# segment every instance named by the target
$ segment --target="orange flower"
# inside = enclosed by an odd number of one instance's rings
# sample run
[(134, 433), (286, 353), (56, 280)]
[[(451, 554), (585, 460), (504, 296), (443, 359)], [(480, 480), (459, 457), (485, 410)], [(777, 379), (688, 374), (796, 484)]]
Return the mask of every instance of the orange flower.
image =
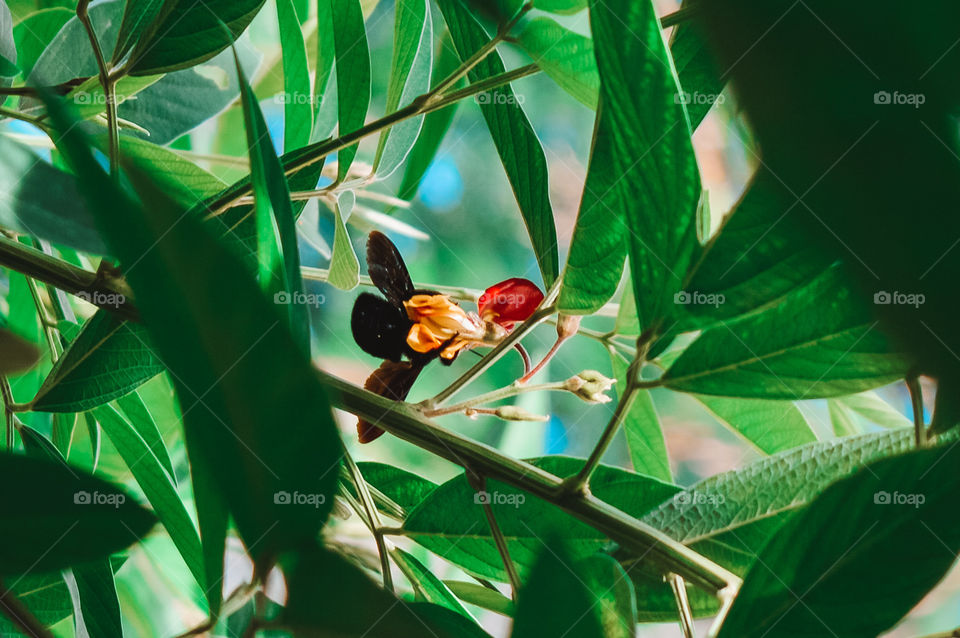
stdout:
[(443, 359), (452, 359), (461, 350), (475, 342), (482, 341), (485, 334), (484, 324), (475, 315), (469, 314), (445, 295), (418, 294), (403, 302), (408, 317), (413, 323), (407, 337), (407, 344), (416, 352), (425, 353), (436, 349), (447, 343), (440, 354)]

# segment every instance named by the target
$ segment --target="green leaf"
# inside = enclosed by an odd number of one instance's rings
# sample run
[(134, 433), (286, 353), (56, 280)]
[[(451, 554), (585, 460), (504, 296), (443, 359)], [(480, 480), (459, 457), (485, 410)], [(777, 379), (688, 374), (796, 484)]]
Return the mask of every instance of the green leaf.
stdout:
[[(121, 153), (135, 159), (144, 166), (149, 166), (151, 176), (164, 191), (176, 201), (186, 207), (192, 206), (200, 200), (223, 190), (227, 185), (221, 180), (206, 170), (169, 148), (131, 136), (121, 136), (120, 142)], [(108, 147), (106, 137), (96, 139), (98, 143), (103, 140), (102, 150), (107, 151)]]
[(648, 327), (675, 314), (674, 297), (699, 246), (696, 237), (696, 213), (701, 194), (699, 174), (691, 142), (689, 122), (682, 106), (676, 102), (677, 83), (670, 57), (664, 46), (659, 22), (649, 1), (592, 3), (590, 8), (596, 58), (600, 79), (600, 99), (589, 166), (558, 305), (562, 312), (585, 315), (596, 311), (614, 294), (621, 278), (625, 254), (629, 254), (640, 326)]
[(114, 579), (114, 573), (108, 557), (101, 560), (74, 566), (72, 570), (76, 582), (79, 600), (79, 606), (83, 624), (89, 636), (109, 638), (123, 638), (123, 633), (119, 600)]
[(243, 32), (263, 5), (262, 0), (173, 0), (165, 3), (148, 26), (142, 32), (131, 52), (128, 73), (132, 75), (147, 75), (187, 68), (209, 59), (224, 49)]
[(162, 436), (150, 410), (144, 401), (139, 391), (135, 391), (117, 399), (116, 404), (123, 416), (134, 429), (169, 476), (172, 482), (176, 483), (175, 474), (170, 457)]
[(828, 399), (827, 402), (830, 419), (834, 434), (839, 437), (848, 436), (862, 432), (857, 425), (850, 410), (835, 399)]
[(276, 5), (278, 19), (283, 66), (284, 94), (284, 150), (289, 151), (306, 145), (309, 141), (313, 118), (313, 107), (311, 99), (310, 80), (305, 42), (293, 0), (278, 0)]
[(684, 307), (688, 313), (706, 322), (735, 317), (776, 306), (793, 294), (809, 285), (829, 267), (833, 259), (804, 238), (799, 200), (769, 171), (761, 169), (756, 174), (706, 250), (704, 257), (686, 287), (688, 293), (717, 296), (723, 300), (718, 304), (692, 303)]
[(17, 64), (25, 78), (29, 76), (34, 66), (48, 44), (52, 42), (54, 38), (65, 24), (75, 15), (73, 11), (64, 7), (47, 8), (31, 14), (14, 26), (13, 33), (17, 50)]
[(405, 470), (384, 464), (371, 462), (358, 462), (358, 466), (365, 481), (405, 509), (411, 509), (418, 505), (437, 487), (435, 483)]
[(542, 70), (564, 90), (588, 108), (596, 109), (600, 81), (598, 76), (592, 41), (589, 37), (584, 36), (564, 28), (551, 18), (541, 16), (530, 20), (516, 36), (518, 43)]
[[(173, 377), (181, 407), (192, 466), (198, 456), (208, 468), (232, 515), (241, 538), (260, 564), (268, 563), (281, 551), (314, 539), (329, 513), (336, 488), (341, 445), (326, 396), (308, 358), (291, 335), (275, 306), (265, 299), (239, 257), (209, 234), (209, 226), (176, 208), (144, 178), (136, 165), (125, 164), (128, 176), (150, 207), (148, 215), (125, 191), (119, 191), (90, 155), (85, 139), (59, 101), (48, 99), (46, 103), (57, 147), (80, 177), (84, 195), (97, 215), (102, 231), (122, 262), (138, 264), (126, 273), (154, 346)], [(286, 502), (284, 493), (314, 496), (317, 507)]]
[(853, 294), (843, 270), (833, 266), (807, 287), (791, 295), (777, 305), (732, 324), (722, 323), (705, 331), (684, 352), (662, 377), (664, 384), (672, 389), (714, 395), (798, 400), (846, 395), (890, 383), (904, 376), (909, 366), (903, 357), (895, 354), (889, 341), (881, 332), (861, 298)]
[[(672, 476), (661, 424), (649, 390), (639, 389), (623, 422), (624, 431), (627, 441), (627, 446), (633, 468), (636, 472), (668, 482), (672, 482)], [(628, 365), (619, 356), (612, 356), (612, 366), (617, 382), (616, 386), (618, 398), (623, 396), (626, 388), (626, 380)]]
[[(329, 24), (319, 24), (319, 34), (329, 34), (333, 41), (335, 51), (339, 130), (341, 136), (357, 130), (364, 124), (370, 100), (370, 57), (360, 0), (319, 0), (329, 4), (329, 9), (322, 9), (322, 15), (329, 11)], [(338, 171), (338, 181), (346, 177), (358, 149), (358, 144), (341, 150), (337, 153)]]
[[(58, 571), (44, 574), (25, 574), (17, 578), (15, 583), (11, 583), (10, 588), (22, 604), (24, 604), (42, 624), (49, 627), (69, 617), (74, 611), (69, 590), (62, 576)], [(23, 636), (21, 629), (5, 616), (0, 616), (0, 636), (7, 638), (19, 638)]]
[(867, 392), (859, 394), (835, 398), (832, 402), (842, 405), (876, 425), (886, 428), (913, 427), (912, 421), (889, 405), (874, 392)]
[[(549, 288), (558, 277), (559, 267), (556, 230), (549, 196), (547, 164), (538, 138), (510, 86), (506, 85), (478, 96), (477, 99), (512, 188), (528, 231), (545, 286)], [(487, 34), (466, 7), (458, 0), (439, 0), (438, 3), (460, 59), (467, 59), (489, 41)], [(505, 69), (500, 55), (494, 50), (467, 75), (472, 82), (503, 73)]]
[[(30, 73), (26, 77), (28, 85), (49, 86), (68, 80), (93, 76), (98, 74), (98, 68), (86, 29), (72, 10), (73, 15), (47, 44), (37, 59)], [(120, 0), (106, 0), (92, 4), (89, 8), (88, 14), (101, 49), (106, 59), (111, 56), (115, 46), (124, 2)]]
[(40, 160), (29, 148), (14, 141), (5, 136), (0, 136), (0, 218), (0, 225), (27, 234), (58, 244), (68, 246), (92, 255), (103, 255), (107, 251), (95, 230), (92, 216), (80, 200), (75, 177), (59, 170)]
[(130, 392), (161, 372), (163, 367), (147, 344), (148, 337), (146, 329), (139, 324), (120, 319), (105, 310), (100, 310), (86, 322), (80, 332), (56, 363), (32, 402), (32, 409), (37, 411), (66, 413), (81, 412), (106, 403)]
[[(398, 194), (402, 199), (413, 199), (423, 177), (432, 163), (450, 126), (458, 108), (459, 101), (447, 107), (428, 113), (424, 118), (420, 133), (406, 160), (406, 166)], [(439, 39), (434, 56), (435, 60), (431, 80), (431, 86), (435, 86), (454, 71), (460, 64), (448, 30), (445, 30)], [(455, 86), (461, 86), (461, 81)]]
[(546, 636), (568, 636), (572, 638), (599, 638), (607, 635), (600, 620), (600, 614), (596, 608), (601, 597), (579, 573), (572, 554), (567, 548), (558, 531), (545, 541), (538, 539), (539, 553), (528, 578), (518, 595), (517, 610), (511, 634), (512, 638), (530, 638)]
[(953, 447), (915, 451), (875, 462), (826, 489), (819, 497), (789, 520), (766, 545), (744, 579), (744, 583), (722, 627), (719, 638), (747, 638), (775, 634), (786, 638), (823, 635), (824, 628), (846, 638), (865, 638), (880, 635), (900, 621), (949, 570), (960, 548), (960, 531), (955, 522), (956, 502), (960, 495), (960, 449)]
[[(397, 0), (395, 4), (394, 48), (391, 75), (387, 91), (386, 113), (391, 113), (428, 91), (430, 85), (433, 51), (433, 26), (429, 0)], [(424, 121), (424, 116), (417, 116), (386, 130), (380, 135), (373, 167), (378, 178), (384, 179), (397, 170), (414, 146)]]
[(445, 607), (428, 603), (409, 603), (396, 597), (377, 586), (360, 570), (352, 565), (344, 557), (321, 548), (313, 548), (299, 553), (294, 564), (286, 569), (290, 593), (281, 620), (284, 627), (289, 627), (295, 635), (312, 636), (327, 635), (350, 636), (365, 636), (369, 638), (422, 638), (425, 634), (439, 638), (477, 638), (489, 636), (472, 621)]
[[(336, 124), (336, 118), (332, 108), (327, 107), (336, 100), (336, 92), (332, 90), (330, 80), (336, 57), (336, 51), (333, 37), (319, 37), (319, 33), (324, 31), (324, 27), (328, 28), (327, 33), (332, 33), (332, 9), (330, 0), (316, 0), (318, 29), (316, 67), (314, 71), (313, 131), (311, 137), (311, 143), (326, 138), (331, 134)], [(329, 117), (321, 116), (329, 113)]]
[[(408, 515), (403, 527), (413, 540), (474, 575), (505, 581), (507, 577), (476, 493), (463, 476), (459, 475), (434, 490)], [(507, 541), (511, 557), (522, 577), (527, 575), (541, 547), (540, 538), (562, 528), (569, 548), (576, 559), (596, 553), (605, 543), (603, 535), (553, 505), (496, 481), (489, 481), (487, 489), (496, 518)], [(676, 492), (679, 488), (652, 478), (601, 465), (591, 480), (591, 491), (597, 497), (634, 516), (641, 516)], [(560, 477), (574, 474), (582, 467), (583, 461), (567, 457), (550, 456), (530, 460), (537, 466)]]
[(171, 476), (167, 474), (156, 456), (131, 423), (112, 406), (108, 405), (93, 410), (96, 419), (128, 467), (174, 543), (197, 582), (206, 590), (203, 567), (203, 558), (197, 530), (176, 490)]
[(794, 511), (808, 503), (833, 482), (851, 474), (868, 462), (907, 451), (914, 445), (912, 429), (899, 429), (810, 444), (758, 460), (740, 469), (719, 474), (704, 480), (677, 494), (644, 516), (642, 520), (711, 559), (738, 573), (745, 571), (770, 536)]
[(15, 63), (17, 60), (17, 51), (13, 31), (13, 16), (8, 6), (4, 2), (0, 11), (0, 57), (5, 64), (3, 65), (10, 69), (0, 71), (6, 77), (15, 77), (19, 71)]
[(599, 614), (604, 638), (632, 638), (636, 635), (637, 613), (637, 598), (631, 581), (621, 565), (609, 556), (601, 554), (588, 557), (575, 565), (577, 573), (583, 581), (593, 599), (593, 607)]
[[(286, 306), (289, 326), (295, 340), (305, 352), (309, 352), (310, 330), (307, 306), (299, 301), (303, 291), (295, 222), (287, 183), (281, 163), (276, 155), (262, 111), (244, 75), (239, 58), (235, 52), (236, 68), (239, 80), (250, 163), (256, 225), (260, 285), (269, 299)], [(285, 294), (287, 299), (285, 304), (281, 301)]]
[(0, 571), (5, 575), (54, 570), (106, 556), (135, 542), (145, 535), (156, 522), (155, 517), (117, 486), (56, 460), (28, 457), (0, 452), (0, 483), (14, 487), (0, 491), (0, 508), (4, 513), (0, 526)]
[(512, 617), (514, 613), (514, 602), (496, 590), (475, 583), (456, 580), (442, 581), (457, 597), (465, 602), (494, 612), (505, 616)]
[[(691, 122), (691, 129), (695, 131), (714, 104), (722, 104), (726, 97), (722, 93), (726, 81), (720, 77), (720, 70), (699, 24), (695, 21), (685, 21), (677, 26), (672, 36), (670, 49), (677, 72), (681, 91), (678, 95), (685, 106)], [(694, 0), (688, 0), (683, 5), (688, 6)]]
[[(637, 313), (637, 308), (634, 295), (633, 287), (628, 278), (627, 284), (624, 288), (622, 296), (619, 303), (614, 329), (617, 334), (629, 336), (639, 336), (642, 330)], [(627, 277), (631, 277), (627, 268)]]
[(163, 371), (162, 365), (146, 344), (147, 332), (141, 325), (123, 320), (104, 310), (100, 310), (84, 323), (83, 328), (51, 370), (32, 403), (32, 409), (43, 412), (82, 412), (127, 394)]
[(333, 252), (328, 280), (329, 284), (341, 290), (351, 290), (357, 286), (359, 281), (359, 262), (352, 245), (345, 222), (351, 213), (355, 202), (355, 196), (352, 191), (344, 191), (338, 195), (336, 203), (333, 207), (335, 230)]
[(442, 581), (437, 578), (434, 574), (412, 555), (399, 548), (394, 548), (391, 552), (391, 556), (410, 581), (416, 591), (418, 599), (445, 607), (475, 622), (473, 617)]
[(694, 395), (695, 399), (703, 405), (719, 422), (765, 454), (773, 454), (816, 441), (817, 437), (804, 416), (793, 402)]
[(111, 62), (115, 65), (120, 62), (149, 28), (160, 12), (164, 4), (163, 0), (128, 0), (125, 4), (123, 15), (120, 25), (115, 48), (112, 55)]
[(533, 0), (534, 7), (541, 10), (564, 15), (577, 13), (588, 7), (588, 0)]

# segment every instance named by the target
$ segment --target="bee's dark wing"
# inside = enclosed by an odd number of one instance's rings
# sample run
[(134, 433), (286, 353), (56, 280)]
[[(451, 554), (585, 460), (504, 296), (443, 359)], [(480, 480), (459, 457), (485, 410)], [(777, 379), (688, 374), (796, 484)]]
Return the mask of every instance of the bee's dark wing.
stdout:
[(402, 307), (402, 302), (410, 298), (414, 293), (414, 287), (402, 257), (394, 244), (384, 234), (373, 230), (368, 236), (367, 247), (367, 263), (369, 275), (376, 286), (394, 306)]
[(406, 349), (406, 339), (411, 323), (403, 309), (371, 293), (361, 293), (355, 301), (351, 318), (351, 328), (355, 341), (365, 352), (379, 358), (399, 362)]
[[(415, 363), (386, 361), (369, 376), (364, 385), (365, 389), (392, 400), (401, 401), (405, 399), (423, 367), (421, 363)], [(375, 424), (360, 418), (357, 425), (359, 443), (368, 443), (378, 437), (385, 432)]]

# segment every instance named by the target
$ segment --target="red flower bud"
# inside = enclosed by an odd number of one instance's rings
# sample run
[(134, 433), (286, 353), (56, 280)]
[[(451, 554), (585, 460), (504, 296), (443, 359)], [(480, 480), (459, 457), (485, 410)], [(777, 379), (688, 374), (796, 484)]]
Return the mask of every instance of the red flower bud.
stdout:
[(512, 327), (515, 323), (524, 321), (531, 316), (543, 300), (544, 295), (534, 283), (528, 280), (520, 278), (511, 278), (488, 288), (478, 300), (478, 310), (483, 320), (493, 322), (507, 328)]

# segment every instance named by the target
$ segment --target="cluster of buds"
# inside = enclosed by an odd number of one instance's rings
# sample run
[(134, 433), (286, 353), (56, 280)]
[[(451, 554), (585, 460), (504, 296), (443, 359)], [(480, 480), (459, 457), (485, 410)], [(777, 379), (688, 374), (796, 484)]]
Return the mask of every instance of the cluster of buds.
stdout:
[(576, 375), (564, 381), (564, 389), (575, 394), (588, 403), (607, 403), (613, 399), (605, 393), (614, 385), (615, 380), (607, 377), (594, 370), (585, 370)]

